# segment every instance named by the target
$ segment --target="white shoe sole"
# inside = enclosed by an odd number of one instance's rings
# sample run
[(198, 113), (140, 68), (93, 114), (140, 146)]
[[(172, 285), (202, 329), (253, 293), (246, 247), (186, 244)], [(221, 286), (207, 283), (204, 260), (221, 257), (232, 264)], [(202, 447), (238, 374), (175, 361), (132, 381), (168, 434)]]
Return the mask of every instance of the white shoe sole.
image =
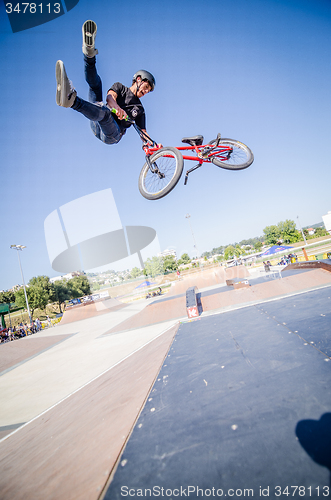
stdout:
[(71, 93), (75, 99), (76, 93), (71, 87), (65, 70), (64, 64), (60, 59), (56, 64), (56, 80), (57, 84), (56, 95), (56, 101), (57, 105), (64, 107), (71, 107), (74, 101), (71, 97), (67, 98)]
[(94, 56), (98, 53), (97, 49), (95, 49), (95, 39), (97, 31), (97, 26), (95, 22), (91, 20), (89, 20), (84, 23), (82, 27), (83, 39), (83, 53), (89, 57), (93, 57)]

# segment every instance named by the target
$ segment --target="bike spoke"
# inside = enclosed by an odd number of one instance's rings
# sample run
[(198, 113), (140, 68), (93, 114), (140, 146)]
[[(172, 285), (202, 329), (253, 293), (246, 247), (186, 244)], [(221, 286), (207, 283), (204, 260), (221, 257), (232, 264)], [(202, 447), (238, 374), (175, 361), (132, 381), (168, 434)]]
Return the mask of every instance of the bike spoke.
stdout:
[[(230, 139), (221, 139), (220, 143), (212, 152), (209, 157), (211, 162), (222, 168), (233, 170), (239, 170), (248, 167), (254, 161), (254, 157), (250, 149), (244, 144), (238, 141)], [(216, 143), (213, 140), (210, 144)]]
[[(150, 169), (146, 170), (146, 171), (143, 183), (145, 191), (150, 194), (154, 194), (159, 192), (163, 190), (169, 185), (173, 178), (176, 171), (176, 159), (173, 157), (166, 156), (168, 157), (160, 157), (157, 161), (153, 162), (152, 166), (153, 170), (157, 170), (154, 174)], [(157, 166), (157, 169), (154, 167)]]
[(245, 151), (241, 149), (236, 147), (233, 147), (228, 150), (224, 151), (224, 148), (218, 148), (214, 151), (212, 156), (216, 156), (220, 161), (225, 161), (227, 164), (232, 165), (239, 165), (245, 163), (247, 160), (247, 155)]

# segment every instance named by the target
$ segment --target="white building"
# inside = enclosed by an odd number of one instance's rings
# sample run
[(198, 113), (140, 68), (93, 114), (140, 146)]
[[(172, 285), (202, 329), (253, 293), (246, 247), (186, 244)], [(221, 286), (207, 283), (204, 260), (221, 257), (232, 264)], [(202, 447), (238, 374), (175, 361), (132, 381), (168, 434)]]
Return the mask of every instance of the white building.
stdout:
[(53, 283), (56, 281), (63, 280), (67, 280), (67, 281), (77, 276), (85, 274), (79, 271), (78, 271), (76, 272), (72, 272), (65, 275), (59, 276), (52, 278), (50, 278), (50, 282)]
[(325, 228), (331, 235), (331, 210), (330, 212), (329, 210), (327, 214), (322, 216), (323, 221), (325, 226)]
[(158, 254), (159, 257), (163, 257), (172, 256), (177, 260), (176, 251), (172, 249), (166, 249), (166, 250)]

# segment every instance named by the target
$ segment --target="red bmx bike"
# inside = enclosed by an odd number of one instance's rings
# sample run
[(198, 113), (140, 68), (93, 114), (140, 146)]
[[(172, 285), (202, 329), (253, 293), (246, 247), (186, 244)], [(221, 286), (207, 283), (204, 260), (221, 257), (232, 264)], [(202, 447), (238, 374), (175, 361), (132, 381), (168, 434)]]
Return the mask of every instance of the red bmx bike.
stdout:
[[(181, 177), (183, 170), (184, 160), (190, 160), (197, 161), (197, 164), (186, 172), (184, 184), (187, 184), (189, 174), (195, 170), (201, 167), (203, 163), (212, 163), (219, 167), (230, 170), (241, 170), (250, 166), (254, 160), (253, 154), (249, 147), (242, 143), (233, 139), (223, 138), (218, 134), (216, 138), (207, 144), (203, 143), (204, 139), (202, 135), (182, 138), (182, 142), (188, 145), (177, 147), (161, 147), (152, 139), (148, 136), (133, 122), (129, 120), (144, 142), (143, 147), (146, 156), (146, 160), (140, 174), (138, 184), (140, 193), (148, 200), (154, 200), (162, 198), (171, 192), (177, 184)], [(183, 156), (182, 151), (188, 152)]]

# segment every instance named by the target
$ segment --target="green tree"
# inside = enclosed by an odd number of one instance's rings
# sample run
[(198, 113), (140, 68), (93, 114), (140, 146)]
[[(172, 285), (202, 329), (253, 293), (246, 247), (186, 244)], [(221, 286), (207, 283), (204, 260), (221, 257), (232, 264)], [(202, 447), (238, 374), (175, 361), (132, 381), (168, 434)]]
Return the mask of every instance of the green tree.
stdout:
[[(35, 277), (31, 278), (28, 283), (28, 288), (33, 291), (33, 297), (32, 301), (34, 305), (34, 309), (42, 309), (46, 311), (46, 307), (49, 302), (52, 302), (53, 298), (53, 286), (48, 276), (42, 275)], [(29, 299), (29, 305), (32, 310), (32, 306)]]
[(87, 295), (91, 294), (91, 288), (87, 276), (83, 275), (79, 275), (81, 276), (76, 276), (68, 281), (67, 284), (70, 294), (70, 298), (78, 298)]
[(261, 241), (256, 241), (254, 244), (254, 248), (256, 252), (260, 252), (262, 247), (263, 246)]
[(147, 275), (154, 277), (159, 274), (163, 274), (163, 262), (162, 258), (154, 256), (155, 257), (150, 258), (149, 257), (145, 263), (144, 262), (146, 274)]
[(231, 258), (232, 257), (234, 257), (235, 253), (235, 249), (233, 245), (229, 245), (225, 248), (224, 255), (225, 260), (227, 260)]
[(33, 286), (34, 287), (38, 287), (44, 290), (46, 293), (51, 294), (52, 288), (52, 284), (50, 281), (49, 277), (44, 275), (43, 275), (31, 278), (28, 284), (29, 287)]
[(11, 291), (3, 291), (5, 292), (0, 292), (0, 303), (2, 303), (10, 305), (10, 304), (15, 302), (15, 293)]
[[(45, 309), (47, 304), (49, 300), (49, 295), (42, 288), (35, 286), (29, 286), (25, 288), (28, 300), (31, 316), (33, 317), (34, 312), (37, 308), (41, 309)], [(23, 287), (15, 293), (15, 302), (18, 307), (25, 309), (27, 308), (26, 303), (25, 296)]]
[(130, 274), (132, 278), (135, 278), (139, 276), (143, 273), (143, 271), (137, 267), (135, 267), (131, 270)]
[(53, 283), (53, 291), (51, 299), (56, 302), (58, 303), (60, 313), (62, 313), (62, 309), (61, 306), (65, 301), (71, 299), (69, 298), (73, 298), (70, 295), (70, 291), (66, 280), (58, 280)]
[(172, 255), (168, 255), (170, 256), (166, 256), (163, 260), (163, 267), (165, 272), (168, 271), (174, 271), (178, 269), (178, 265), (174, 256)]
[(236, 244), (236, 247), (234, 249), (234, 254), (237, 258), (238, 257), (244, 253), (243, 249), (241, 248), (239, 244)]
[(278, 227), (281, 238), (284, 242), (285, 243), (294, 243), (301, 240), (301, 233), (296, 229), (296, 225), (294, 221), (292, 220), (288, 220), (287, 218), (287, 220), (279, 222)]
[(225, 247), (223, 246), (219, 246), (221, 247), (213, 248), (212, 251), (212, 255), (219, 254), (223, 254), (225, 249)]
[(313, 236), (314, 238), (317, 237), (327, 236), (329, 234), (326, 229), (321, 227), (317, 227), (315, 230), (315, 232)]
[(184, 264), (188, 264), (192, 261), (191, 260), (188, 254), (187, 253), (183, 253), (179, 260), (178, 261), (178, 265)]
[(276, 245), (279, 240), (281, 236), (280, 232), (279, 227), (275, 225), (271, 225), (264, 228), (263, 231), (265, 235), (265, 243), (268, 245)]

